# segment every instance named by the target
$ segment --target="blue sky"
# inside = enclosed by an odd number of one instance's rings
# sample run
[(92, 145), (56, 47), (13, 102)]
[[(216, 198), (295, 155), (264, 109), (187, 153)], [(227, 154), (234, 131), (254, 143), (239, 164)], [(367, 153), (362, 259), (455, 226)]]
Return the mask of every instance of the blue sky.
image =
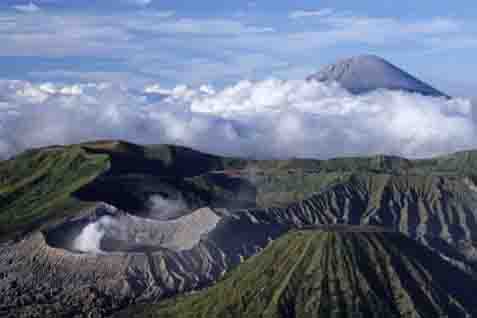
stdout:
[[(426, 157), (467, 149), (477, 149), (477, 64), (475, 60), (477, 45), (477, 1), (368, 1), (313, 1), (307, 0), (287, 1), (265, 0), (248, 1), (136, 0), (1, 0), (0, 8), (0, 159), (29, 148), (54, 144), (65, 144), (98, 139), (122, 139), (140, 143), (175, 143), (214, 153), (268, 158), (308, 157), (325, 158), (353, 155), (392, 154), (410, 157)], [(476, 98), (474, 102), (466, 98), (443, 99), (385, 90), (354, 97), (334, 83), (321, 83), (303, 80), (330, 62), (361, 54), (379, 55), (452, 96)]]
[(452, 95), (473, 96), (477, 84), (475, 54), (477, 47), (477, 1), (471, 1), (387, 1), (273, 1), (269, 0), (250, 2), (243, 1), (137, 0), (41, 0), (32, 1), (3, 0), (0, 5), (0, 77), (4, 79), (21, 79), (33, 81), (73, 82), (108, 81), (136, 87), (159, 82), (166, 87), (183, 83), (193, 86), (208, 83), (218, 86), (234, 83), (242, 79), (260, 80), (272, 77), (287, 79), (303, 78), (327, 64), (348, 56), (369, 53), (380, 55)]

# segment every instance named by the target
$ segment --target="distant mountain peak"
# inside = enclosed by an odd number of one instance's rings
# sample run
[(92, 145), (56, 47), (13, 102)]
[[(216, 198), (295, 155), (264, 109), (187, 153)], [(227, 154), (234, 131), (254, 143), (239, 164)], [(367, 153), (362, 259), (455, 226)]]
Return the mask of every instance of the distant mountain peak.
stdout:
[(334, 81), (339, 83), (342, 87), (354, 94), (361, 94), (380, 89), (399, 90), (408, 92), (417, 93), (427, 96), (448, 97), (448, 96), (396, 66), (381, 57), (374, 55), (361, 55), (341, 60), (334, 64), (326, 66), (320, 71), (308, 77), (308, 80), (314, 80), (322, 82)]

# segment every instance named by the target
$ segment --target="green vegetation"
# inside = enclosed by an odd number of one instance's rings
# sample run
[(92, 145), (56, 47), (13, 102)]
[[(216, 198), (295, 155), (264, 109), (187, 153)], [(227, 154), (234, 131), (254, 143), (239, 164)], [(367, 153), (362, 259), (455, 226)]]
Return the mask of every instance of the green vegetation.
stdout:
[(15, 235), (36, 227), (40, 228), (44, 224), (54, 219), (66, 216), (86, 206), (87, 202), (80, 202), (71, 195), (83, 186), (91, 181), (108, 168), (108, 157), (103, 155), (96, 155), (88, 154), (83, 148), (76, 146), (63, 148), (52, 148), (28, 151), (13, 159), (0, 163), (0, 238), (11, 238)]
[(350, 179), (351, 173), (343, 172), (335, 172), (307, 173), (303, 171), (299, 171), (291, 173), (279, 173), (267, 175), (257, 181), (257, 203), (259, 207), (284, 206), (306, 199), (312, 195), (320, 192), (333, 185), (346, 182)]
[[(251, 234), (267, 241), (265, 227), (272, 233), (286, 229), (317, 224), (343, 223), (356, 224), (381, 224), (416, 238), (424, 229), (425, 239), (437, 239), (428, 244), (447, 254), (447, 247), (439, 245), (443, 242), (475, 241), (477, 218), (477, 152), (464, 152), (433, 159), (415, 160), (383, 156), (318, 160), (295, 159), (262, 161), (220, 157), (177, 146), (163, 145), (142, 146), (120, 141), (97, 141), (78, 145), (50, 147), (27, 151), (9, 160), (0, 162), (0, 241), (22, 238), (24, 234), (36, 231), (47, 231), (100, 200), (132, 213), (141, 214), (147, 209), (151, 195), (184, 200), (191, 209), (205, 206), (234, 209), (250, 208), (242, 219), (232, 217), (207, 238), (222, 249), (239, 247)], [(189, 318), (216, 317), (339, 317), (332, 312), (358, 310), (366, 317), (381, 311), (385, 303), (391, 314), (419, 313), (423, 317), (436, 317), (442, 314), (458, 317), (465, 313), (473, 313), (469, 293), (477, 285), (472, 278), (450, 266), (427, 249), (397, 234), (324, 231), (305, 231), (291, 233), (273, 242), (270, 247), (237, 268), (218, 284), (200, 293), (169, 300), (159, 304), (132, 308), (124, 316)], [(449, 255), (474, 269), (456, 247)], [(230, 235), (228, 225), (233, 226), (235, 236)]]
[(333, 186), (350, 184), (358, 175), (360, 182), (370, 176), (368, 183), (363, 185), (369, 193), (371, 200), (380, 200), (383, 187), (391, 176), (400, 176), (424, 187), (430, 176), (456, 177), (465, 175), (469, 181), (474, 183), (477, 170), (477, 151), (463, 152), (434, 159), (410, 160), (397, 157), (379, 156), (364, 158), (345, 158), (326, 160), (291, 159), (287, 160), (251, 160), (214, 156), (182, 147), (166, 145), (142, 146), (120, 141), (99, 141), (64, 147), (58, 146), (27, 151), (10, 160), (0, 162), (0, 240), (30, 231), (41, 229), (46, 225), (56, 222), (97, 201), (105, 201), (123, 209), (141, 212), (146, 208), (149, 195), (158, 193), (172, 198), (183, 197), (192, 208), (207, 205), (231, 208), (285, 206), (304, 200)]
[(437, 255), (400, 234), (380, 232), (376, 229), (342, 227), (328, 230), (312, 230), (289, 233), (273, 243), (262, 252), (240, 265), (217, 284), (199, 293), (168, 300), (156, 305), (139, 305), (121, 313), (118, 317), (204, 318), (213, 317), (221, 318), (246, 317), (279, 318), (310, 317), (346, 317), (353, 312), (361, 313), (365, 317), (418, 317), (438, 317), (445, 314), (454, 317), (477, 313), (471, 291), (476, 281), (444, 261)]

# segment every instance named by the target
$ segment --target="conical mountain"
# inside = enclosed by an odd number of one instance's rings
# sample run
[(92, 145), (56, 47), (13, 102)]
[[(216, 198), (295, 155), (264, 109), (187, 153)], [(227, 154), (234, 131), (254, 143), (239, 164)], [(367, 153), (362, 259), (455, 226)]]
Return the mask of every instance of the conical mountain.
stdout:
[[(358, 306), (364, 314), (386, 303), (397, 313), (409, 309), (435, 318), (438, 312), (451, 313), (452, 318), (475, 309), (468, 303), (468, 294), (475, 286), (469, 275), (477, 276), (477, 151), (468, 151), (427, 160), (411, 160), (395, 157), (342, 158), (327, 160), (275, 160), (261, 161), (213, 156), (185, 148), (165, 145), (141, 146), (119, 141), (98, 141), (84, 144), (31, 150), (0, 164), (0, 316), (25, 317), (44, 317), (49, 310), (58, 316), (71, 317), (82, 311), (85, 317), (94, 311), (106, 317), (134, 303), (153, 302), (209, 286), (238, 265), (290, 230), (328, 224), (377, 225), (398, 231), (421, 243), (413, 243), (394, 234), (384, 233), (383, 238), (369, 239), (362, 237), (382, 234), (352, 233), (352, 240), (345, 237), (348, 233), (334, 233), (344, 244), (327, 239), (320, 241), (294, 270), (292, 266), (300, 254), (278, 239), (272, 246), (279, 258), (259, 256), (241, 266), (233, 284), (222, 281), (220, 290), (210, 296), (221, 314), (223, 306), (236, 306), (235, 296), (221, 304), (220, 295), (229, 295), (228, 288), (243, 290), (252, 295), (259, 295), (262, 288), (288, 306), (296, 303), (295, 310), (300, 313), (300, 299), (321, 299), (313, 290), (301, 295), (300, 290), (311, 288), (300, 274), (305, 265), (317, 272), (310, 279), (329, 285), (336, 268), (343, 286), (353, 286), (351, 295), (340, 296), (346, 306)], [(188, 208), (176, 219), (163, 218), (150, 208), (151, 200), (157, 197)], [(248, 308), (237, 312), (253, 313), (260, 309), (260, 301), (280, 314), (281, 307), (268, 298), (243, 298)], [(283, 280), (287, 273), (292, 273), (294, 285), (286, 283), (287, 297), (272, 283)], [(408, 295), (401, 311), (389, 295), (399, 295), (399, 290)], [(202, 317), (221, 317), (211, 308), (199, 307), (198, 313), (212, 311)], [(326, 258), (329, 265), (321, 274), (318, 269)], [(305, 240), (289, 240), (301, 249)], [(463, 309), (459, 311), (448, 305), (450, 299)], [(331, 246), (326, 257), (320, 255), (327, 245)], [(328, 293), (325, 288), (321, 302), (326, 303)], [(430, 289), (420, 289), (423, 282), (429, 282)], [(322, 310), (311, 302), (312, 310)], [(349, 268), (356, 268), (356, 277)], [(208, 304), (199, 299), (200, 306)]]
[(241, 265), (218, 284), (200, 293), (168, 301), (155, 306), (137, 307), (125, 313), (121, 313), (119, 317), (175, 317), (179, 318), (218, 317), (272, 317), (276, 318), (311, 317), (464, 317), (477, 314), (477, 308), (473, 292), (477, 286), (477, 281), (441, 258), (436, 254), (401, 234), (382, 231), (376, 228), (350, 227), (333, 227), (291, 232), (271, 244), (261, 253)]
[(369, 92), (378, 89), (400, 90), (430, 96), (448, 97), (447, 95), (439, 91), (408, 73), (380, 57), (373, 55), (362, 55), (339, 61), (335, 64), (327, 66), (317, 73), (310, 76), (307, 80), (315, 80), (324, 82), (331, 81), (335, 81), (355, 95)]

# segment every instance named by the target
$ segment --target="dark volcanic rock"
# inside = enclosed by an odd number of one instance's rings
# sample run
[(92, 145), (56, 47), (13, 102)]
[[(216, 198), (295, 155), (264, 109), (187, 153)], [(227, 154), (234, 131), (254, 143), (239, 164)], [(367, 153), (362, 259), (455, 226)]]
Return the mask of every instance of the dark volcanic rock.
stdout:
[[(149, 148), (120, 143), (97, 143), (93, 154), (77, 145), (44, 152), (40, 150), (25, 154), (7, 163), (0, 163), (2, 190), (7, 201), (0, 201), (2, 213), (13, 216), (0, 226), (0, 235), (4, 240), (0, 247), (0, 316), (29, 317), (61, 316), (68, 317), (106, 316), (132, 304), (158, 301), (170, 296), (200, 289), (213, 284), (227, 272), (290, 230), (329, 225), (341, 226), (349, 224), (383, 227), (390, 231), (399, 232), (430, 248), (454, 270), (461, 272), (457, 277), (476, 277), (477, 205), (477, 152), (464, 152), (429, 160), (411, 160), (395, 157), (344, 158), (324, 161), (314, 160), (257, 161), (215, 157), (206, 155), (194, 156), (192, 151), (170, 147)], [(178, 218), (154, 219), (142, 210), (150, 195), (159, 195), (169, 198), (182, 197), (190, 209), (181, 212)], [(76, 238), (89, 226), (99, 236), (93, 237), (92, 249), (77, 246)], [(193, 158), (186, 173), (174, 174), (188, 158)], [(200, 169), (194, 170), (195, 159), (201, 161)], [(448, 294), (437, 291), (439, 301)], [(112, 163), (107, 151), (115, 152)], [(78, 164), (83, 170), (76, 175)], [(106, 186), (104, 193), (96, 190)], [(430, 272), (428, 267), (419, 270)], [(135, 166), (139, 161), (144, 167)], [(61, 169), (55, 168), (61, 162)]]

